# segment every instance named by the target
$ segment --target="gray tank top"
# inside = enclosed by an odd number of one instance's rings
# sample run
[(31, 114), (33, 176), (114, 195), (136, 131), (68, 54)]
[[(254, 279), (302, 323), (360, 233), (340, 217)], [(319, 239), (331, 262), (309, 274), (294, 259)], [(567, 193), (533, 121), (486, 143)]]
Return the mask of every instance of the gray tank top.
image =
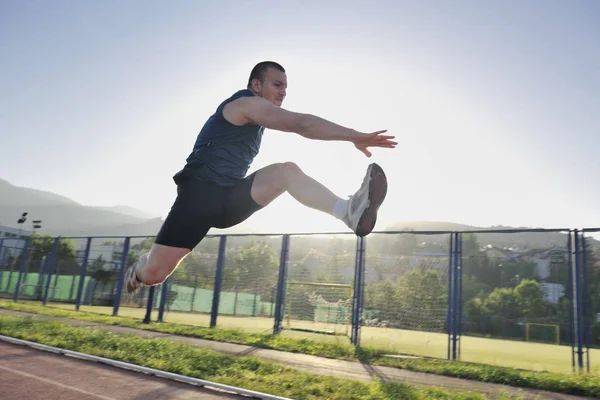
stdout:
[(238, 91), (219, 105), (213, 115), (208, 119), (198, 135), (191, 154), (187, 158), (185, 167), (174, 176), (176, 184), (185, 178), (192, 178), (222, 186), (233, 186), (246, 177), (249, 168), (260, 148), (264, 127), (255, 125), (236, 126), (227, 121), (223, 115), (223, 108), (229, 102), (241, 97), (250, 97), (255, 95), (249, 89)]

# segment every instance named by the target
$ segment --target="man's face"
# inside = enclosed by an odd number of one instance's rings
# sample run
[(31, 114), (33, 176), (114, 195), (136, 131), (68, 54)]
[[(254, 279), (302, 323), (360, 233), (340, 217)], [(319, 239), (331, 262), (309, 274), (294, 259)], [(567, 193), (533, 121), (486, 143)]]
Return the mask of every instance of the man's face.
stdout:
[(287, 78), (285, 73), (275, 68), (268, 68), (265, 74), (263, 83), (257, 82), (256, 83), (259, 89), (257, 94), (268, 100), (280, 108), (286, 96), (287, 82)]

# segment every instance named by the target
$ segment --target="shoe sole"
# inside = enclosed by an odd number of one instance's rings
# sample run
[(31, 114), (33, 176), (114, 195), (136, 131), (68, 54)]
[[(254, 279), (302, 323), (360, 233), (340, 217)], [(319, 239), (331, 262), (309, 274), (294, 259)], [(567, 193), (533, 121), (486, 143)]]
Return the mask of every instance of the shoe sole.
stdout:
[(126, 284), (126, 291), (128, 294), (132, 294), (136, 292), (139, 288), (139, 285), (135, 287), (132, 285), (131, 285), (129, 280), (128, 277), (130, 273), (132, 268), (135, 268), (132, 266), (130, 266), (127, 270), (125, 274)]
[(370, 173), (369, 192), (369, 204), (362, 214), (356, 229), (356, 236), (363, 237), (371, 233), (374, 228), (377, 221), (377, 213), (387, 194), (387, 178), (382, 168), (378, 164), (373, 163)]

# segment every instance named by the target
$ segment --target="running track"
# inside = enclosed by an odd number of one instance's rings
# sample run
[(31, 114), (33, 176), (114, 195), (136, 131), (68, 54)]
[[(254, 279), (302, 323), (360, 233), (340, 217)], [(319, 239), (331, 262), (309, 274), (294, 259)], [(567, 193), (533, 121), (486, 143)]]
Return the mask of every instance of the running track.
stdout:
[(188, 400), (220, 400), (229, 399), (238, 400), (251, 398), (190, 385), (106, 365), (55, 354), (18, 345), (0, 342), (0, 399), (57, 400), (134, 400), (149, 399)]

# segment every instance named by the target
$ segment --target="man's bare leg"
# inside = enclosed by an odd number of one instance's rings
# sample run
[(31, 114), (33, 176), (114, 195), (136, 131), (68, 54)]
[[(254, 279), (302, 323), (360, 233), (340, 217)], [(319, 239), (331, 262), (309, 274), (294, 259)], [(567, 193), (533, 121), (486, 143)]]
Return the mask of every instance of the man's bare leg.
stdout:
[(331, 214), (335, 203), (343, 199), (340, 198), (322, 184), (307, 175), (295, 164), (287, 161), (286, 163), (272, 164), (257, 171), (254, 180), (251, 193), (253, 199), (261, 206), (266, 206), (283, 193), (287, 191), (294, 198), (305, 206)]
[(360, 189), (348, 200), (342, 199), (316, 180), (305, 174), (295, 163), (287, 162), (265, 167), (256, 172), (251, 193), (254, 200), (261, 206), (266, 206), (281, 194), (286, 191), (303, 205), (329, 214), (344, 221), (358, 236), (366, 236), (373, 228), (376, 221), (378, 209), (386, 196), (387, 188), (387, 181), (382, 169), (377, 164), (370, 164)]
[(158, 285), (167, 279), (174, 271), (183, 259), (190, 253), (190, 249), (176, 247), (172, 247), (154, 243), (148, 253), (142, 254), (136, 264), (126, 271), (125, 280), (128, 293), (132, 293), (143, 284), (149, 286)]

